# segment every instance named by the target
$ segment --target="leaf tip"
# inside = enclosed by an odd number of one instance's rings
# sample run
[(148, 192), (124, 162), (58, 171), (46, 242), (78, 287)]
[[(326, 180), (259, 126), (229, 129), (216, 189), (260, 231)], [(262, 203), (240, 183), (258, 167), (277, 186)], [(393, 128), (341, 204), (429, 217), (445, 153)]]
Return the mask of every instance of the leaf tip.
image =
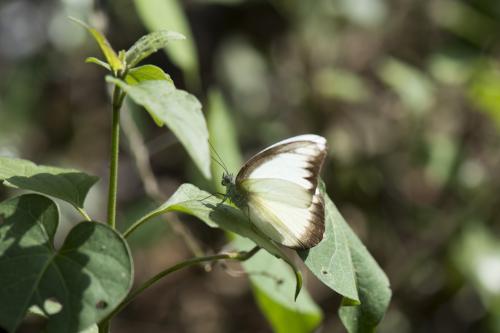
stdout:
[(72, 16), (68, 16), (68, 19), (81, 26), (88, 29), (89, 27), (86, 23), (81, 20), (77, 18)]
[(302, 276), (301, 272), (297, 270), (295, 273), (296, 277), (296, 288), (294, 297), (294, 301), (296, 301), (302, 288), (302, 284), (303, 280), (302, 281)]
[(170, 33), (169, 31), (169, 37), (174, 40), (186, 40), (186, 37), (182, 34), (178, 32), (171, 31)]

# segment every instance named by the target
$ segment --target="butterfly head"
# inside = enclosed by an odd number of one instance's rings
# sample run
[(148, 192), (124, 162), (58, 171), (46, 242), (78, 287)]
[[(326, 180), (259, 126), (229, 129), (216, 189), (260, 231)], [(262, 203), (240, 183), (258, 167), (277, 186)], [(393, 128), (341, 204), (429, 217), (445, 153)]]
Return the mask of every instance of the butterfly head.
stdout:
[(229, 173), (224, 172), (222, 176), (221, 185), (227, 188), (233, 184), (234, 184), (234, 182), (233, 175)]

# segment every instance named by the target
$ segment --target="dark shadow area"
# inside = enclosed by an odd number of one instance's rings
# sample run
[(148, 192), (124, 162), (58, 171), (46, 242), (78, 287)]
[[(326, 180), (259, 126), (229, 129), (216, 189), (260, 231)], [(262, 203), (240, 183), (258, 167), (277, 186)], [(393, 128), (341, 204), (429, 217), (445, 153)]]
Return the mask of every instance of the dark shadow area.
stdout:
[[(11, 205), (2, 207), (1, 214), (0, 232), (2, 248), (2, 255), (0, 259), (1, 281), (2, 286), (0, 293), (2, 301), (0, 305), (0, 314), (3, 322), (17, 318), (18, 325), (25, 316), (28, 308), (34, 305), (52, 319), (45, 321), (37, 320), (40, 329), (45, 326), (48, 332), (77, 332), (79, 327), (78, 316), (83, 307), (83, 294), (90, 285), (90, 278), (85, 268), (90, 259), (84, 254), (71, 253), (71, 257), (74, 262), (66, 265), (60, 262), (61, 257), (56, 252), (52, 243), (58, 222), (58, 211), (51, 199), (35, 194), (28, 194), (10, 200)], [(93, 235), (92, 227), (85, 232), (79, 233), (77, 238), (73, 237), (70, 241), (73, 249), (85, 243)], [(72, 251), (72, 249), (63, 247), (62, 251)]]

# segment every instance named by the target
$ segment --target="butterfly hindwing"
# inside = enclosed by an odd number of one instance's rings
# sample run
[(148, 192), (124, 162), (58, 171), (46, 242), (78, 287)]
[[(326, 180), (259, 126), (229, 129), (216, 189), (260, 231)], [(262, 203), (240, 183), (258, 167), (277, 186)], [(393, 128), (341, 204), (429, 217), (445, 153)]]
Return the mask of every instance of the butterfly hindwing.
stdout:
[(320, 169), (326, 154), (326, 140), (322, 137), (314, 135), (301, 135), (277, 143), (262, 151), (250, 159), (239, 172), (236, 179), (236, 185), (239, 191), (245, 194), (251, 221), (272, 239), (286, 246), (294, 248), (309, 248), (317, 244), (322, 238), (324, 230), (324, 207), (322, 198), (317, 188)]
[(260, 229), (273, 240), (279, 243), (292, 248), (301, 249), (311, 248), (320, 242), (323, 236), (324, 230), (324, 207), (321, 195), (319, 193), (313, 197), (311, 205), (306, 208), (301, 208), (282, 202), (261, 199), (258, 195), (248, 199), (248, 210), (251, 221)]

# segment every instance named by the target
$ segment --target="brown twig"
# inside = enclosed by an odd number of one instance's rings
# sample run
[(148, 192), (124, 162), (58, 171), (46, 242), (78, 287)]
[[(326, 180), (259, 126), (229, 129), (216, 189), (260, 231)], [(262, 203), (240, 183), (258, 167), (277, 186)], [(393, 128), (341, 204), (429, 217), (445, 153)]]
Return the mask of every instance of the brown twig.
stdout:
[[(121, 118), (122, 129), (128, 142), (128, 147), (135, 161), (136, 168), (143, 183), (146, 194), (154, 200), (158, 202), (163, 202), (166, 200), (166, 196), (161, 190), (152, 170), (149, 158), (149, 153), (148, 149), (144, 143), (142, 136), (137, 127), (130, 114), (130, 110), (125, 106)], [(175, 233), (182, 237), (188, 247), (195, 256), (203, 256), (204, 254), (197, 240), (192, 235), (188, 229), (175, 217), (171, 218), (167, 220), (165, 214), (161, 217), (171, 225)]]

